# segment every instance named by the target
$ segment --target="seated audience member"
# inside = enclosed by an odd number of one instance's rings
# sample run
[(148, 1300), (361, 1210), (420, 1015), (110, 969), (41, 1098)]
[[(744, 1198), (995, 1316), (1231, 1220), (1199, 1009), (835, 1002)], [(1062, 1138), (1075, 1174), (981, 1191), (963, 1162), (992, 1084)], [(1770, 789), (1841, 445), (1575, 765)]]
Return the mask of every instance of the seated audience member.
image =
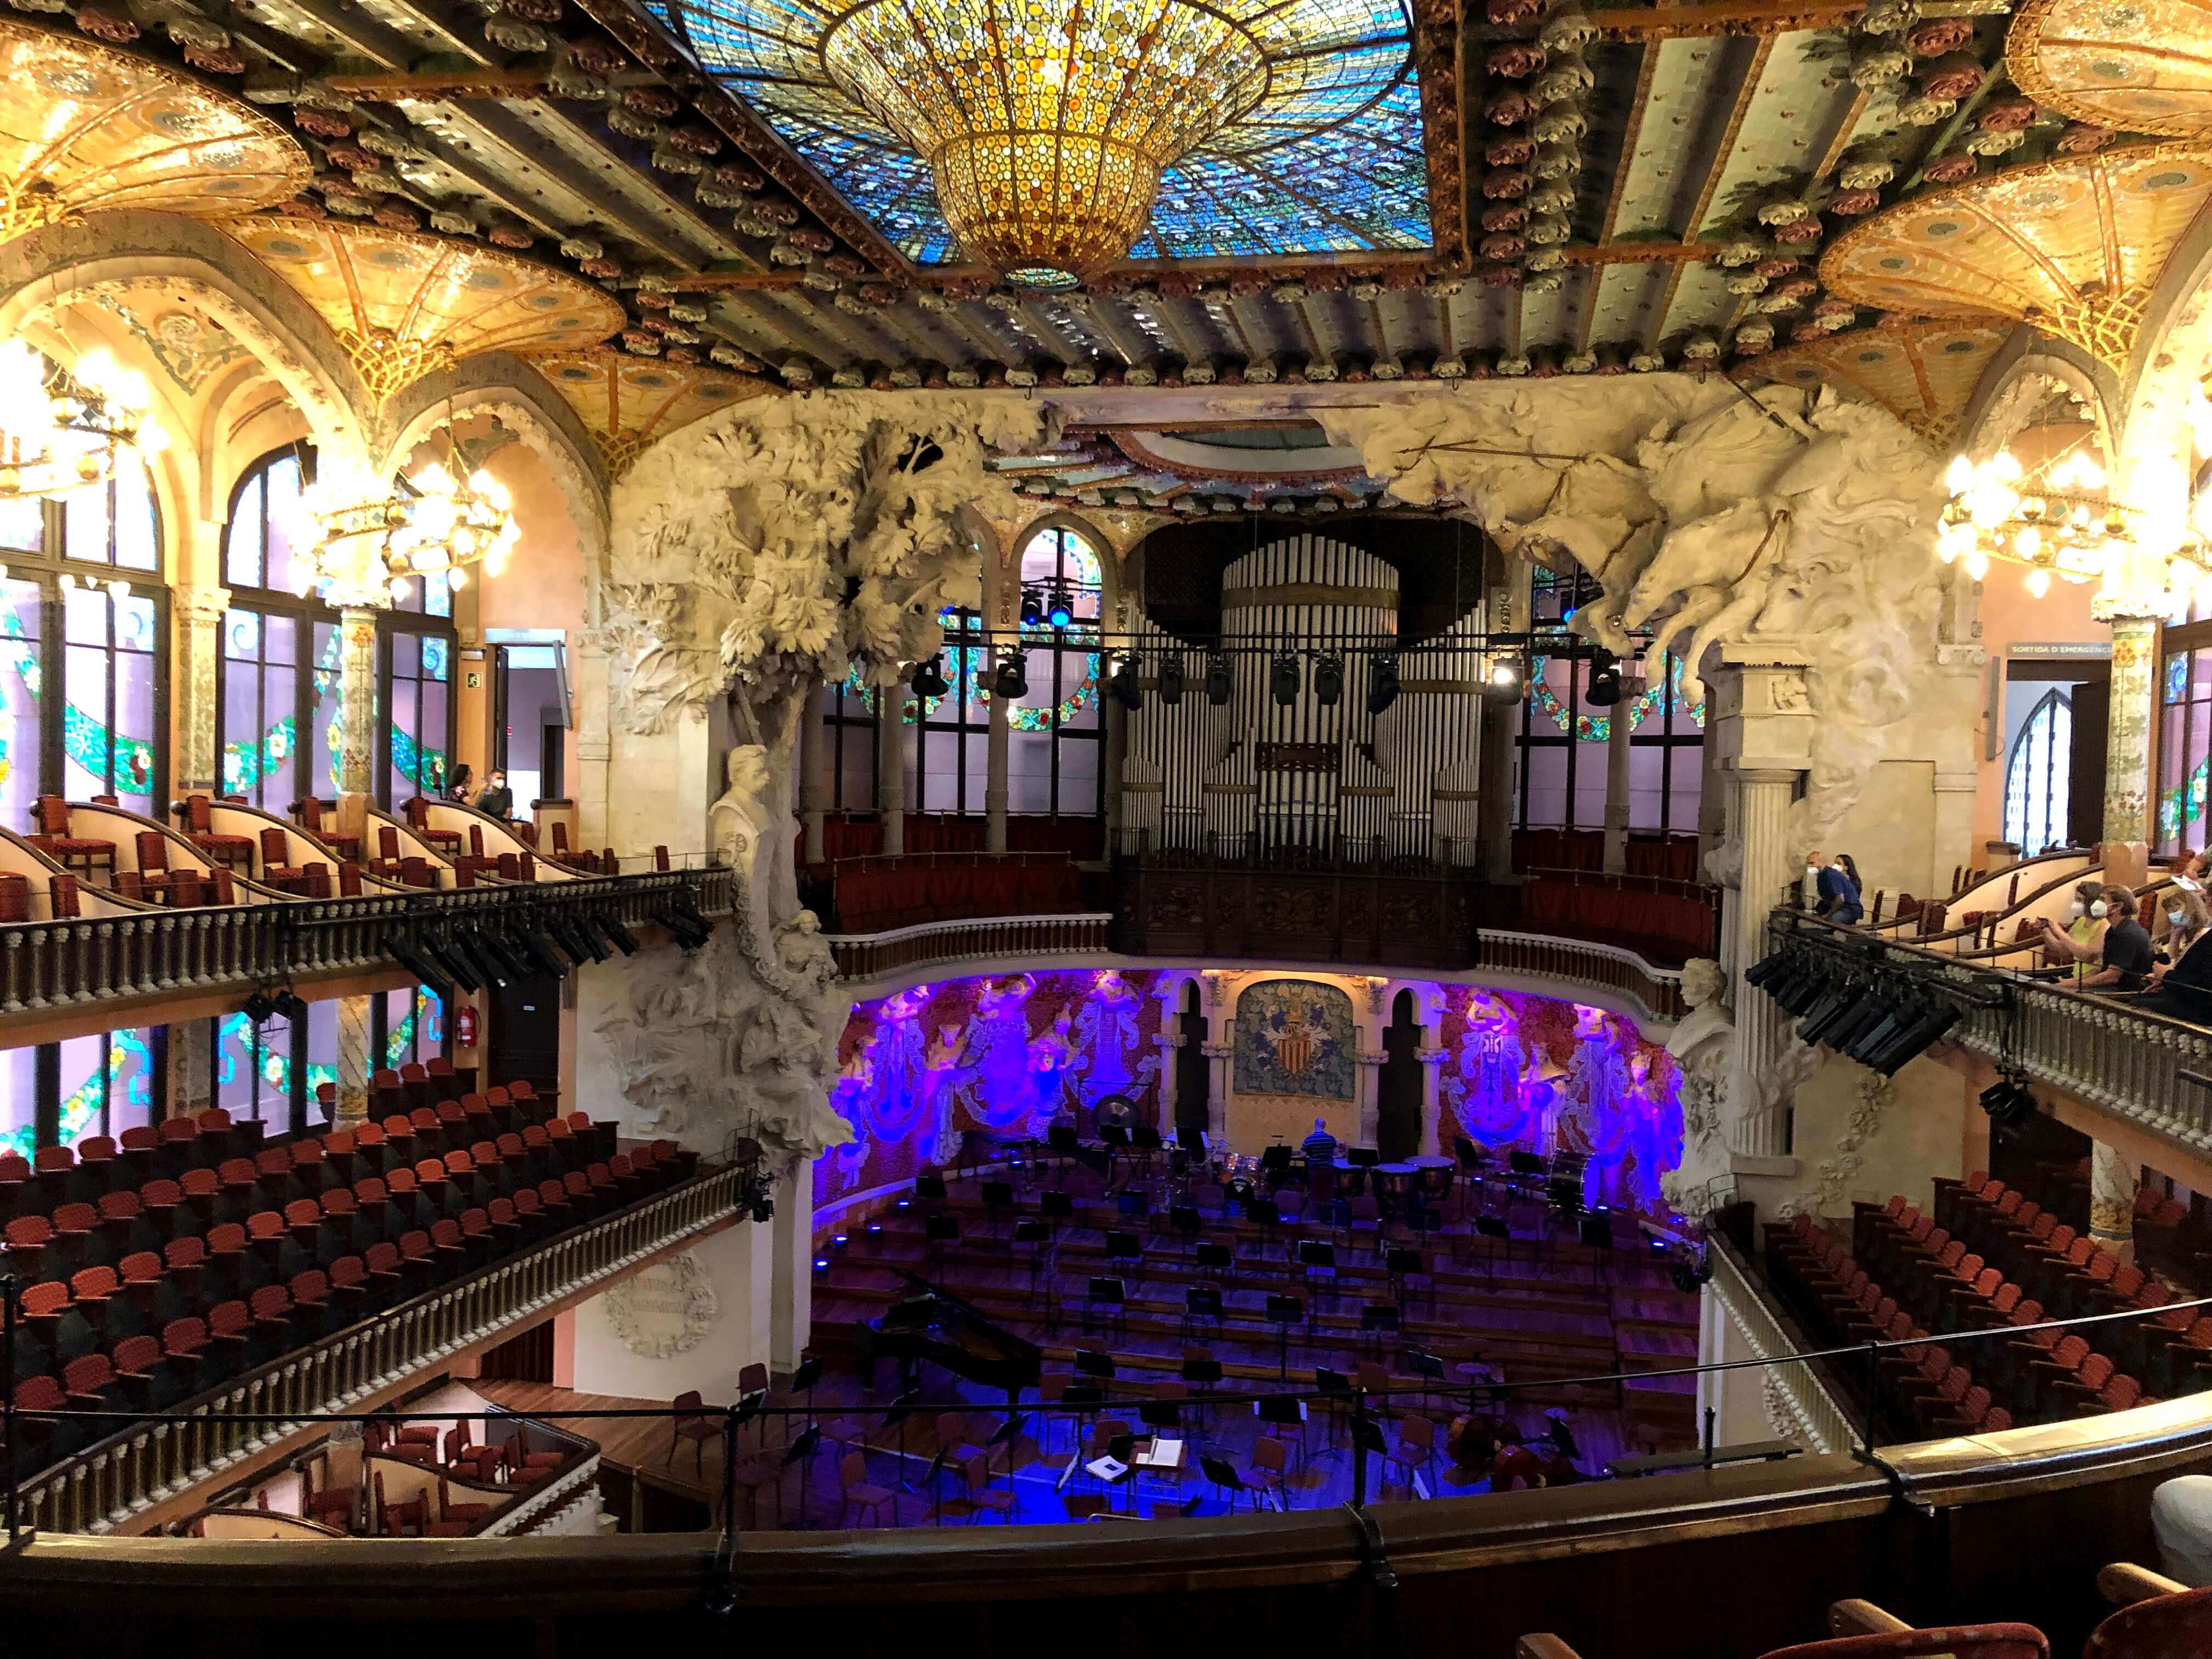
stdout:
[(2148, 981), (2154, 963), (2150, 938), (2137, 919), (2137, 904), (2132, 891), (2122, 884), (2106, 885), (2101, 895), (2109, 924), (2105, 933), (2100, 967), (2077, 982), (2081, 989), (2140, 990)]
[(2093, 965), (2101, 959), (2104, 936), (2110, 923), (2102, 886), (2093, 879), (2077, 884), (2069, 920), (2063, 931), (2048, 917), (2039, 920), (2047, 961), (2070, 967), (2075, 981), (2086, 979)]
[(485, 787), (475, 803), (477, 809), (489, 816), (505, 821), (513, 819), (514, 799), (503, 770), (495, 769), (489, 774)]

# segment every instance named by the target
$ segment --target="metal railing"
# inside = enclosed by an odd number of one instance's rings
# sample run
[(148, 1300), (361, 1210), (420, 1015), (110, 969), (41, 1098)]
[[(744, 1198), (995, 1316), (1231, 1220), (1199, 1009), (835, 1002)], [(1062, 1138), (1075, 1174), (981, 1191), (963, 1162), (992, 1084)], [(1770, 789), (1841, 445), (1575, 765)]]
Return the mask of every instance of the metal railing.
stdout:
[(149, 995), (277, 981), (321, 974), (393, 966), (384, 947), (394, 933), (418, 927), (488, 919), (518, 907), (555, 916), (587, 909), (631, 927), (650, 922), (678, 894), (706, 915), (726, 913), (732, 906), (733, 872), (721, 866), (410, 894), (191, 909), (15, 925), (0, 929), (0, 1016), (66, 1007), (106, 998)]
[(2212, 1152), (2212, 1030), (2141, 1008), (2125, 996), (2081, 992), (2006, 969), (1985, 967), (1779, 908), (1770, 916), (1770, 938), (1778, 949), (1822, 951), (1866, 971), (1898, 975), (1962, 993), (1963, 1016), (1946, 1037), (2008, 1072), (2052, 1086), (2100, 1110), (2146, 1127), (2199, 1152)]
[[(320, 1421), (388, 1386), (731, 1215), (751, 1201), (751, 1171), (726, 1165), (462, 1278), (438, 1286), (396, 1308), (230, 1378), (210, 1394), (168, 1413), (113, 1414), (126, 1425), (93, 1445), (18, 1481), (20, 1449), (12, 1393), (4, 1401), (9, 1472), (8, 1512), (15, 1523), (52, 1532), (100, 1533), (245, 1458), (309, 1422)], [(99, 1419), (100, 1413), (71, 1413), (56, 1421)]]
[[(1381, 1493), (1370, 1479), (1370, 1458), (1387, 1464), (1391, 1454), (1386, 1424), (1403, 1411), (1432, 1402), (1498, 1424), (1514, 1397), (1541, 1391), (1597, 1395), (1658, 1380), (1717, 1378), (1755, 1370), (1775, 1373), (1785, 1395), (1802, 1399), (1813, 1368), (1826, 1364), (1848, 1376), (1859, 1366), (1869, 1388), (1862, 1419), (1855, 1426), (1839, 1406), (1786, 1443), (1762, 1442), (1738, 1447), (1715, 1443), (1713, 1413), (1706, 1413), (1699, 1447), (1677, 1455), (1614, 1460), (1622, 1478), (1762, 1460), (1823, 1449), (1815, 1440), (1834, 1435), (1837, 1450), (1887, 1468), (1882, 1452), (1924, 1442), (1882, 1440), (1880, 1427), (1880, 1366), (1887, 1356), (1933, 1344), (1954, 1348), (2212, 1310), (2212, 1297), (2159, 1307), (1818, 1349), (1781, 1351), (1746, 1359), (1513, 1382), (1493, 1375), (1449, 1382), (1436, 1375), (1373, 1389), (1346, 1379), (1303, 1387), (1281, 1383), (1194, 1389), (1174, 1401), (1179, 1411), (1252, 1408), (1257, 1401), (1297, 1401), (1311, 1409), (1302, 1415), (1349, 1431), (1352, 1506), (1363, 1511)], [(809, 1359), (781, 1402), (763, 1392), (738, 1397), (728, 1406), (575, 1408), (553, 1413), (562, 1425), (647, 1420), (714, 1424), (720, 1431), (723, 1494), (732, 1491), (745, 1431), (768, 1419), (786, 1424), (781, 1457), (786, 1471), (834, 1443), (818, 1420), (823, 1412), (841, 1418), (844, 1449), (930, 1464), (933, 1477), (951, 1466), (904, 1449), (902, 1425), (943, 1413), (1004, 1410), (1007, 1424), (988, 1440), (993, 1454), (1037, 1422), (1050, 1442), (1054, 1422), (1070, 1426), (1069, 1449), (1038, 1452), (1042, 1460), (1069, 1459), (1057, 1484), (1065, 1485), (1095, 1453), (1083, 1441), (1082, 1426), (1119, 1415), (1133, 1421), (1162, 1401), (1152, 1394), (1114, 1396), (1109, 1385), (1082, 1401), (1024, 1400), (988, 1408), (957, 1395), (925, 1402), (911, 1390), (885, 1405), (817, 1407), (809, 1395), (820, 1362)], [(486, 1408), (414, 1411), (398, 1405), (372, 1409), (288, 1408), (266, 1402), (162, 1413), (10, 1411), (9, 1420), (107, 1419), (132, 1425), (106, 1445), (141, 1444), (211, 1433), (240, 1448), (228, 1458), (311, 1424), (476, 1422), (487, 1417)], [(8, 1490), (10, 1539), (21, 1529), (106, 1531), (112, 1521), (70, 1528), (41, 1518), (35, 1494), (52, 1490), (49, 1477)], [(724, 1565), (740, 1546), (733, 1505), (723, 1504), (721, 1550)], [(1988, 1431), (1992, 1464), (2006, 1463), (2002, 1436), (2037, 1430)], [(1200, 1480), (1213, 1480), (1224, 1460), (1200, 1457)], [(1443, 1369), (1434, 1358), (1407, 1350), (1406, 1361)], [(2120, 1429), (2130, 1413), (2118, 1412), (2099, 1419)], [(203, 1473), (188, 1470), (179, 1491)], [(1736, 1282), (1758, 1300), (1747, 1278)]]
[(874, 934), (827, 936), (841, 979), (863, 980), (913, 967), (969, 960), (1106, 952), (1112, 916), (1105, 913), (982, 918), (927, 922)]

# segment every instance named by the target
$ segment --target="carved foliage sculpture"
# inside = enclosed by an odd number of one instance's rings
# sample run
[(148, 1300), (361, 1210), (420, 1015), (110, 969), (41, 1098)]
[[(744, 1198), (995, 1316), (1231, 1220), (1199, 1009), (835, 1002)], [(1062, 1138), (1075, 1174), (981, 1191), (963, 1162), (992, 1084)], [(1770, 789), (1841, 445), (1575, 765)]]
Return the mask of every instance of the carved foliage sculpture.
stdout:
[(1601, 580), (1607, 601), (1578, 612), (1575, 629), (1618, 651), (1629, 648), (1626, 629), (1656, 623), (1651, 663), (1672, 647), (1684, 656), (1686, 695), (1703, 695), (1696, 672), (1712, 644), (1767, 642), (1802, 654), (1817, 726), (1805, 835), (1816, 842), (1850, 809), (1881, 753), (1873, 732), (1909, 711), (1933, 657), (1942, 594), (1932, 543), (1940, 497), (1935, 456), (1886, 410), (1776, 386), (1750, 395), (1724, 384), (1659, 375), (1635, 381), (1470, 389), (1454, 398), (1370, 409), (1316, 411), (1335, 441), (1359, 447), (1370, 474), (1391, 480), (1394, 495), (1420, 505), (1461, 503), (1507, 545), (1571, 556)]

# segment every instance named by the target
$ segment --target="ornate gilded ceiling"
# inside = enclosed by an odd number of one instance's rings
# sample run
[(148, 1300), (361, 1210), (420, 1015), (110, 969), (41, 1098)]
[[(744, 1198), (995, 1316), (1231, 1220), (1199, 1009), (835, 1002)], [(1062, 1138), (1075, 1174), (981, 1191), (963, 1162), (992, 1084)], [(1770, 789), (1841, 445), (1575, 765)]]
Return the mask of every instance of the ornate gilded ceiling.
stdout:
[[(2012, 17), (2002, 0), (1725, 0), (1587, 9), (1572, 0), (1301, 0), (1313, 16), (1312, 100), (1254, 134), (1224, 126), (1168, 173), (1141, 240), (1067, 292), (1015, 287), (952, 243), (921, 157), (816, 50), (831, 13), (789, 0), (172, 0), (155, 8), (89, 0), (37, 27), (100, 38), (250, 100), (289, 125), (317, 169), (300, 212), (388, 231), (410, 248), (512, 249), (532, 271), (557, 264), (615, 309), (620, 352), (681, 367), (710, 364), (791, 386), (1159, 386), (1544, 376), (1708, 366), (1748, 372), (1769, 355), (1844, 383), (1855, 354), (1825, 344), (1877, 326), (1889, 312), (2027, 319), (2112, 352), (2177, 224), (2203, 198), (2203, 164), (2175, 150), (2143, 154), (2152, 127), (2197, 102), (2203, 10), (2169, 0), (2039, 0)], [(386, 327), (327, 274), (310, 280), (341, 327)], [(1939, 423), (1947, 393), (1910, 408)], [(2108, 237), (2130, 252), (2093, 271)]]
[(707, 368), (631, 356), (616, 349), (557, 353), (540, 359), (537, 366), (574, 409), (599, 443), (613, 475), (622, 476), (651, 442), (706, 415), (766, 392), (770, 388), (760, 380)]
[(620, 328), (625, 318), (621, 307), (594, 286), (547, 266), (453, 239), (349, 222), (270, 215), (229, 227), (230, 233), (307, 298), (331, 325), (375, 393), (384, 397), (445, 363), (494, 350), (526, 352), (596, 344)]
[(286, 199), (307, 185), (313, 171), (306, 149), (284, 129), (240, 101), (147, 58), (0, 18), (0, 234), (9, 234), (96, 209), (143, 208), (212, 218), (234, 216)]
[(1891, 322), (1872, 328), (1849, 331), (1778, 350), (1736, 372), (1740, 377), (1810, 387), (1827, 386), (1882, 404), (1935, 445), (1946, 446), (1954, 438), (1984, 373), (2009, 336), (2008, 325), (1991, 322), (1927, 320)]

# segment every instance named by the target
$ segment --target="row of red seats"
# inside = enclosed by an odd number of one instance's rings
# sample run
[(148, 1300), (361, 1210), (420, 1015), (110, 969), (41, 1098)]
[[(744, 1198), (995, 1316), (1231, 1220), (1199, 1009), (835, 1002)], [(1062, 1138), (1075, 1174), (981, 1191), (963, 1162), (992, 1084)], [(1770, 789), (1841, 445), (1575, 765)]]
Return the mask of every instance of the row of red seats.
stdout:
[(878, 933), (927, 921), (1020, 915), (1071, 914), (1081, 908), (1079, 872), (1069, 862), (945, 865), (866, 870), (836, 878), (834, 900), (840, 931), (850, 933)]
[[(2177, 1298), (2168, 1285), (2068, 1226), (2018, 1192), (1978, 1172), (1962, 1183), (1936, 1182), (1936, 1212), (1958, 1235), (1941, 1248), (1961, 1242), (2002, 1268), (2007, 1280), (1996, 1297), (2008, 1305), (2033, 1293), (2053, 1318), (2134, 1310), (2154, 1316), (2085, 1328), (2084, 1335), (2094, 1347), (2167, 1397), (2203, 1388), (2212, 1364), (2212, 1321), (2185, 1310), (2155, 1313)], [(1892, 1226), (1902, 1225), (1906, 1211), (1893, 1199)]]
[[(1518, 830), (1512, 836), (1511, 861), (1516, 874), (1544, 870), (1597, 872), (1604, 869), (1604, 830), (1552, 828)], [(1627, 875), (1689, 881), (1698, 879), (1697, 836), (1666, 836), (1655, 840), (1631, 836), (1625, 848)]]
[[(459, 1152), (327, 1192), (249, 1218), (171, 1238), (159, 1257), (149, 1250), (32, 1285), (22, 1297), (15, 1403), (22, 1410), (156, 1411), (174, 1406), (238, 1374), (681, 1178), (691, 1160), (666, 1140), (530, 1184), (545, 1150), (562, 1139), (536, 1125), (475, 1157)], [(112, 1431), (107, 1424), (52, 1422), (37, 1444), (42, 1467)]]
[[(389, 1071), (375, 1073), (370, 1090), (371, 1111), (384, 1114), (352, 1130), (323, 1137), (264, 1139), (261, 1122), (234, 1120), (221, 1108), (128, 1128), (118, 1137), (89, 1137), (72, 1146), (39, 1148), (29, 1161), (15, 1153), (0, 1154), (0, 1220), (35, 1214), (49, 1215), (69, 1200), (92, 1204), (117, 1188), (136, 1188), (157, 1174), (180, 1180), (191, 1170), (221, 1170), (234, 1159), (251, 1158), (284, 1166), (284, 1161), (352, 1152), (356, 1136), (369, 1135), (369, 1145), (380, 1145), (384, 1137), (425, 1140), (425, 1150), (447, 1151), (470, 1146), (485, 1135), (553, 1116), (554, 1103), (539, 1097), (527, 1081), (409, 1106), (431, 1096), (429, 1079), (414, 1084)], [(593, 1132), (611, 1136), (611, 1125)]]
[(1712, 953), (1716, 914), (1709, 900), (1694, 895), (1624, 890), (1598, 882), (1581, 883), (1538, 878), (1524, 883), (1520, 889), (1520, 926), (1531, 932), (1552, 929), (1604, 942), (1622, 944), (1669, 963)]

